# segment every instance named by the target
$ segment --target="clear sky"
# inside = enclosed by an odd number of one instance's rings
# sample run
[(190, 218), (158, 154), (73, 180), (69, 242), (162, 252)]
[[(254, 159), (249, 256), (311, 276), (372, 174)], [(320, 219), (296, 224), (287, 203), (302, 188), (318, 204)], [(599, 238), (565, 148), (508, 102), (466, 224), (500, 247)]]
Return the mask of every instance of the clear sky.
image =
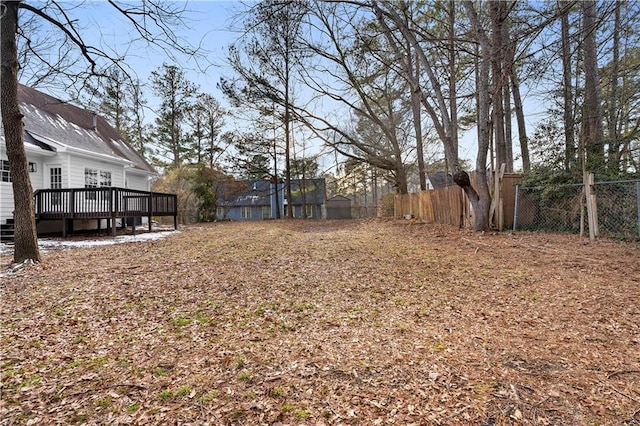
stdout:
[(146, 82), (151, 72), (161, 67), (164, 62), (178, 65), (185, 70), (188, 79), (200, 85), (202, 91), (215, 94), (215, 86), (224, 72), (224, 62), (228, 46), (240, 35), (232, 29), (235, 15), (244, 8), (243, 3), (236, 1), (193, 1), (186, 3), (176, 3), (186, 8), (184, 15), (184, 26), (175, 27), (175, 36), (186, 45), (200, 48), (202, 57), (190, 58), (179, 54), (173, 59), (160, 49), (139, 41), (131, 44), (131, 39), (136, 37), (131, 25), (108, 3), (99, 1), (86, 3), (77, 13), (80, 18), (86, 17), (89, 27), (85, 30), (88, 38), (93, 42), (113, 47), (119, 52), (126, 52), (126, 62), (135, 72), (141, 81)]

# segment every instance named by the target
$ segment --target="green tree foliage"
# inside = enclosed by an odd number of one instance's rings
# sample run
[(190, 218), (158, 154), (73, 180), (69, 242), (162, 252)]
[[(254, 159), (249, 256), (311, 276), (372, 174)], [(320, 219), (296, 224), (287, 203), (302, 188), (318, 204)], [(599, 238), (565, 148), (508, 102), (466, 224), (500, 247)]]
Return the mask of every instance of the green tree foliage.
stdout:
[(193, 159), (197, 164), (205, 164), (210, 168), (215, 168), (221, 156), (225, 151), (224, 143), (220, 138), (223, 127), (225, 123), (226, 112), (215, 98), (211, 94), (201, 93), (196, 96), (193, 103), (186, 114), (191, 128), (189, 135), (189, 157)]
[[(145, 115), (144, 110), (148, 104), (143, 92), (142, 84), (139, 80), (133, 79), (117, 67), (112, 67), (108, 72), (107, 76), (99, 79), (97, 84), (87, 83), (86, 87), (92, 95), (88, 103), (94, 103), (99, 114), (109, 121), (120, 134), (124, 136), (131, 145), (141, 154), (146, 157), (148, 153), (149, 134), (149, 126), (145, 122)], [(97, 97), (97, 102), (91, 100)]]
[(152, 157), (157, 164), (171, 168), (178, 168), (190, 160), (194, 152), (190, 149), (185, 122), (188, 115), (191, 110), (198, 87), (187, 79), (184, 71), (175, 65), (171, 65), (164, 63), (161, 68), (152, 72), (151, 77), (151, 85), (154, 93), (161, 101), (153, 129), (154, 152)]

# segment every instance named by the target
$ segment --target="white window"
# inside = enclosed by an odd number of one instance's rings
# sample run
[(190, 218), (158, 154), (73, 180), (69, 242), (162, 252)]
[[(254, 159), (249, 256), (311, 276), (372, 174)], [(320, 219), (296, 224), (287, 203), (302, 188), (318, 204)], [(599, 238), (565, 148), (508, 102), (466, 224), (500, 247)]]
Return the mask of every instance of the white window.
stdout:
[(52, 167), (48, 170), (50, 170), (50, 188), (53, 189), (61, 189), (62, 187), (62, 168), (60, 167)]
[[(85, 178), (85, 188), (89, 188), (110, 187), (112, 183), (111, 178), (111, 171), (106, 171), (95, 169), (89, 168), (85, 168), (84, 172)], [(87, 192), (85, 195), (86, 199), (97, 199), (95, 192)]]
[(313, 218), (314, 216), (314, 210), (315, 210), (313, 205), (306, 205), (306, 212), (307, 218)]
[(111, 187), (111, 172), (109, 171), (100, 171), (100, 187)]
[(262, 206), (262, 219), (269, 219), (271, 210), (269, 206)]
[(8, 160), (1, 160), (0, 165), (0, 181), (5, 182), (12, 182), (12, 178), (9, 166), (9, 164)]
[[(50, 177), (50, 189), (62, 189), (62, 167), (52, 167), (49, 169)], [(52, 198), (52, 204), (57, 205), (61, 204), (61, 195), (58, 191), (51, 194)]]
[(217, 207), (216, 210), (216, 217), (219, 219), (223, 219), (224, 217), (224, 211), (222, 207)]
[(241, 215), (242, 219), (250, 219), (251, 217), (251, 207), (249, 206), (242, 206), (241, 209)]
[(94, 188), (98, 187), (98, 175), (99, 171), (96, 169), (85, 168), (84, 172), (85, 178), (85, 188)]
[[(12, 178), (9, 164), (9, 160), (0, 160), (0, 182), (12, 182)], [(28, 162), (28, 169), (29, 173), (37, 171), (37, 164), (34, 162)]]

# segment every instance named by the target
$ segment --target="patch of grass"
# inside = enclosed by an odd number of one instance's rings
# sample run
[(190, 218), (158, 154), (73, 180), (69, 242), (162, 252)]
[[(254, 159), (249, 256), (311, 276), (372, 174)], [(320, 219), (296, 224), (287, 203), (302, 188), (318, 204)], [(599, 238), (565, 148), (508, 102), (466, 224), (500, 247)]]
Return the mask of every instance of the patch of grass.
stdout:
[(218, 398), (219, 394), (220, 393), (216, 390), (211, 390), (206, 394), (202, 396), (200, 400), (204, 403), (212, 401)]
[(191, 324), (192, 320), (191, 318), (183, 316), (182, 316), (173, 320), (174, 324), (178, 327), (184, 327), (190, 324)]
[(139, 403), (135, 403), (130, 405), (126, 408), (127, 413), (133, 413), (139, 410), (140, 409), (140, 405)]
[(405, 323), (399, 322), (394, 324), (397, 330), (401, 333), (404, 333), (410, 330), (409, 325)]
[(243, 372), (239, 374), (238, 379), (240, 381), (250, 381), (251, 379), (251, 375), (247, 372)]
[(281, 409), (283, 413), (285, 413), (290, 412), (294, 410), (294, 408), (293, 406), (289, 404), (284, 404)]
[(108, 361), (109, 360), (107, 355), (102, 355), (104, 356), (95, 357), (91, 358), (88, 362), (88, 363), (93, 369), (98, 370), (102, 368)]
[(42, 379), (40, 375), (36, 373), (26, 378), (21, 382), (20, 387), (33, 386), (38, 385)]
[(277, 398), (284, 397), (284, 391), (280, 388), (274, 388), (272, 389), (271, 389), (270, 393), (269, 393), (271, 397)]
[(203, 324), (204, 325), (209, 324), (212, 320), (211, 318), (202, 314), (203, 313), (199, 311), (195, 313), (195, 319), (199, 324)]
[(294, 416), (298, 419), (304, 420), (310, 418), (310, 414), (308, 411), (304, 410), (296, 410), (294, 414)]
[(166, 390), (161, 391), (160, 396), (161, 400), (165, 401), (173, 398), (174, 397), (174, 393), (173, 391), (169, 389), (164, 389)]
[(74, 339), (74, 343), (77, 344), (86, 343), (87, 341), (87, 337), (85, 336), (79, 336)]
[(176, 397), (181, 398), (186, 396), (190, 394), (191, 390), (190, 386), (186, 385), (179, 388), (176, 393)]
[(166, 375), (168, 371), (166, 368), (162, 367), (158, 367), (153, 370), (152, 375), (160, 377)]
[(112, 401), (111, 399), (107, 397), (108, 398), (102, 398), (95, 401), (95, 406), (99, 408), (107, 408), (111, 406), (112, 405)]

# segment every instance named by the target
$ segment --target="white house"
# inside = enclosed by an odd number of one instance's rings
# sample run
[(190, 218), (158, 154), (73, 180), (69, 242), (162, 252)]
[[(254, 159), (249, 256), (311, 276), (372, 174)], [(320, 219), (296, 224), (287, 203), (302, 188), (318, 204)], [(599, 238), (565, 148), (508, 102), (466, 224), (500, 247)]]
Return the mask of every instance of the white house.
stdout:
[[(47, 189), (62, 190), (69, 188), (120, 188), (150, 192), (151, 178), (157, 174), (154, 168), (105, 120), (91, 111), (75, 106), (23, 85), (19, 85), (18, 96), (21, 110), (24, 116), (24, 144), (29, 164), (31, 183), (34, 191)], [(3, 129), (0, 125), (0, 225), (12, 219), (14, 209), (10, 167), (7, 158)], [(90, 221), (95, 226), (96, 220), (79, 220), (69, 219), (77, 229), (86, 227)]]

